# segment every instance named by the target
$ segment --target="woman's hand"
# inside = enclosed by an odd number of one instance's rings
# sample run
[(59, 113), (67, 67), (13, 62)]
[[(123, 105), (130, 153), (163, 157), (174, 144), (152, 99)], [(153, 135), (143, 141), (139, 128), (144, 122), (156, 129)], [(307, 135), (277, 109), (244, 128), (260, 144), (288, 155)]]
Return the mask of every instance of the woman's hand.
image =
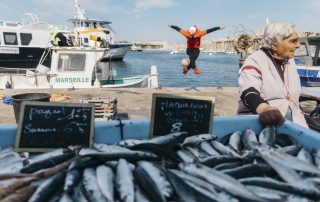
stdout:
[(261, 103), (257, 108), (256, 110), (259, 115), (260, 120), (263, 124), (268, 125), (281, 125), (285, 120), (278, 108), (271, 106), (266, 103)]
[(224, 29), (226, 27), (223, 25), (221, 25), (219, 26), (220, 30)]

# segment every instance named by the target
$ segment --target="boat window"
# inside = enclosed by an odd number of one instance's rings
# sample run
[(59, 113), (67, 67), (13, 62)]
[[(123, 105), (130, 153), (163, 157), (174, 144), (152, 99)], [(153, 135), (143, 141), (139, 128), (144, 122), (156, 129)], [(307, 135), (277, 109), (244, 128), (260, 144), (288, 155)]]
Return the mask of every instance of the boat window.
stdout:
[(88, 38), (83, 38), (83, 46), (88, 46), (89, 40)]
[(86, 58), (86, 54), (69, 54), (63, 53), (65, 54), (59, 54), (58, 66), (58, 70), (59, 72), (66, 71), (84, 71), (85, 67)]
[(18, 45), (17, 37), (16, 33), (10, 32), (5, 32), (3, 33), (4, 37), (4, 43), (7, 45)]
[(316, 45), (309, 45), (310, 54), (313, 58), (315, 55), (316, 49)]
[(320, 64), (320, 47), (319, 43), (316, 47), (314, 60), (314, 64), (315, 66), (319, 66)]
[(295, 53), (293, 54), (298, 57), (304, 56), (308, 56), (308, 52), (307, 47), (305, 42), (301, 42), (300, 45), (301, 45), (299, 49), (296, 49)]
[(30, 33), (20, 33), (21, 43), (21, 45), (29, 45), (30, 41), (31, 43), (32, 38), (32, 34)]

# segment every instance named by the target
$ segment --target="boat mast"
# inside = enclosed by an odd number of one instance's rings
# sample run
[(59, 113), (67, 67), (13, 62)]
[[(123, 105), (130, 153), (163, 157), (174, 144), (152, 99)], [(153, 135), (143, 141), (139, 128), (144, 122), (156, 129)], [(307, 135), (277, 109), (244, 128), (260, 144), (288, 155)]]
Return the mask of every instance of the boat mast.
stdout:
[(84, 19), (82, 20), (86, 19), (84, 15), (85, 11), (86, 10), (81, 10), (80, 7), (79, 3), (78, 5), (78, 0), (74, 0), (74, 18), (77, 19)]

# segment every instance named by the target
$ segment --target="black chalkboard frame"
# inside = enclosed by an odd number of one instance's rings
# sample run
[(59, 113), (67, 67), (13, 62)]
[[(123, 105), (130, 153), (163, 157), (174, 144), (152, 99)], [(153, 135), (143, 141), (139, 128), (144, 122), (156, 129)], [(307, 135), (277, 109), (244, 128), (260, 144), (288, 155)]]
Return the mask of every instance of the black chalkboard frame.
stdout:
[(157, 98), (177, 99), (195, 100), (196, 101), (198, 100), (203, 101), (207, 101), (211, 102), (211, 107), (210, 118), (209, 129), (208, 133), (211, 133), (213, 125), (213, 118), (215, 103), (215, 97), (202, 96), (186, 94), (181, 95), (177, 94), (163, 93), (153, 93), (152, 100), (151, 118), (149, 130), (150, 137), (151, 137), (155, 136), (154, 131), (154, 129), (156, 121), (155, 122), (156, 106)]
[(54, 149), (56, 149), (56, 147), (47, 148), (40, 148), (34, 147), (36, 148), (30, 148), (20, 147), (20, 141), (22, 133), (22, 129), (24, 118), (25, 110), (26, 106), (39, 106), (58, 107), (69, 107), (80, 108), (84, 107), (86, 108), (90, 108), (90, 115), (91, 117), (89, 121), (88, 119), (88, 123), (90, 128), (89, 143), (89, 147), (91, 147), (93, 143), (94, 129), (95, 125), (94, 124), (94, 119), (95, 107), (93, 104), (87, 103), (73, 103), (53, 102), (47, 102), (27, 101), (23, 101), (21, 104), (20, 116), (19, 119), (18, 126), (16, 134), (15, 149), (15, 151), (22, 152), (26, 151), (27, 152), (45, 152)]

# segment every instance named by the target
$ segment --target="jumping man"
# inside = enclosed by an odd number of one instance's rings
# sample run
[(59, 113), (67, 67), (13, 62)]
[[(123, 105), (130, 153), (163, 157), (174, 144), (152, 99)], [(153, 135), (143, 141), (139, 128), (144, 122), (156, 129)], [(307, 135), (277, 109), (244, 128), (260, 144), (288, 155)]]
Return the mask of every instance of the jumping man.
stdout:
[(178, 27), (179, 26), (169, 25), (170, 28), (174, 29), (179, 32), (184, 36), (187, 38), (187, 50), (186, 52), (190, 59), (190, 63), (188, 67), (183, 67), (183, 74), (187, 74), (190, 68), (194, 69), (195, 74), (200, 74), (200, 70), (196, 67), (196, 63), (195, 62), (198, 57), (200, 52), (199, 47), (200, 49), (201, 38), (207, 34), (220, 29), (220, 30), (224, 29), (224, 25), (220, 25), (220, 26), (205, 30), (200, 30), (195, 26), (190, 27), (189, 30), (184, 30)]

